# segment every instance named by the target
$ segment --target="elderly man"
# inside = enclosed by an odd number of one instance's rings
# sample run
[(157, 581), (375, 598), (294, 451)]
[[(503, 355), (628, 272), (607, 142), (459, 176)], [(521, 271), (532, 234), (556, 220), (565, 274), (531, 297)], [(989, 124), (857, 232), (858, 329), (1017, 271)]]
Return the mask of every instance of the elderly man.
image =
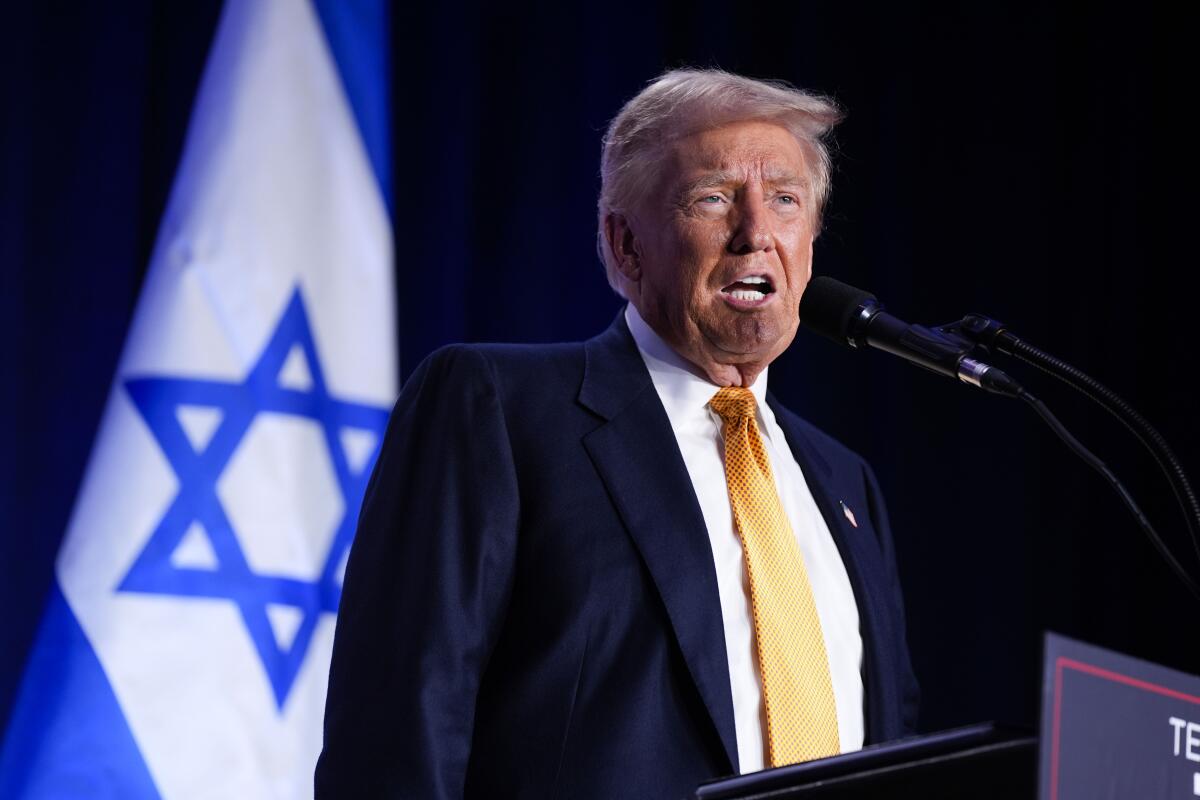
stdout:
[(830, 755), (911, 731), (917, 698), (905, 643), (902, 606), (885, 512), (872, 472), (862, 460), (779, 405), (766, 391), (767, 367), (794, 338), (830, 169), (822, 138), (839, 117), (831, 103), (791, 88), (710, 70), (667, 72), (625, 105), (604, 138), (599, 244), (611, 285), (630, 302), (606, 332), (584, 344), (452, 346), (435, 353), (414, 372), (397, 404), (367, 496), (346, 577), (330, 681), (324, 750), (317, 771), (318, 797), (684, 798), (704, 779)]

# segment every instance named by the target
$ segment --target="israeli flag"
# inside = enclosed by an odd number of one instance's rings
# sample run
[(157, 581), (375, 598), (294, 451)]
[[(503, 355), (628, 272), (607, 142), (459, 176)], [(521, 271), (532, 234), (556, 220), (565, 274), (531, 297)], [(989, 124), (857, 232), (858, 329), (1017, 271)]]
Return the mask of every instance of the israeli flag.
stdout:
[(326, 682), (344, 562), (363, 493), (397, 389), (391, 231), (385, 198), (386, 154), (385, 14), (382, 1), (312, 5), (308, 0), (228, 0), (217, 29), (172, 195), (83, 484), (57, 561), (56, 584), (0, 756), (0, 798), (284, 798), (312, 796), (312, 771), (320, 750)]

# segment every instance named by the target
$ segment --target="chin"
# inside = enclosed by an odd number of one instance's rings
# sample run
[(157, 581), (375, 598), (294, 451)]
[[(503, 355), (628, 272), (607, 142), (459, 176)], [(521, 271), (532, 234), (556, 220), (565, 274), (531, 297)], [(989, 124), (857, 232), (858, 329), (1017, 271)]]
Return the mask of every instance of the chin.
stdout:
[(730, 346), (731, 351), (749, 354), (769, 350), (777, 343), (784, 331), (779, 321), (766, 314), (746, 314), (738, 316), (727, 328), (722, 337)]
[(794, 339), (796, 327), (787, 328), (776, 324), (758, 324), (747, 329), (740, 325), (737, 330), (728, 330), (719, 338), (711, 339), (728, 355), (727, 362), (731, 364), (746, 363), (768, 363), (785, 351)]

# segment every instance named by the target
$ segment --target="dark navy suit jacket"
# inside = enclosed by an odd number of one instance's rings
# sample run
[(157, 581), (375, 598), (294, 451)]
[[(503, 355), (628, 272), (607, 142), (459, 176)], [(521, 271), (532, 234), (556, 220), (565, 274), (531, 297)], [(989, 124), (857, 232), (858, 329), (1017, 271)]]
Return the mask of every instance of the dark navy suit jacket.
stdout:
[[(733, 711), (714, 564), (704, 521), (669, 422), (622, 315), (605, 333), (585, 343), (546, 346), (460, 345), (438, 350), (417, 369), (401, 393), (366, 497), (346, 575), (330, 676), (324, 746), (315, 777), (318, 798), (683, 798), (701, 781), (738, 770)], [(913, 730), (917, 692), (905, 641), (903, 613), (886, 514), (874, 477), (864, 461), (771, 400), (771, 405), (842, 554), (860, 611), (867, 741), (892, 740)], [(857, 527), (851, 526), (838, 501), (855, 510)]]

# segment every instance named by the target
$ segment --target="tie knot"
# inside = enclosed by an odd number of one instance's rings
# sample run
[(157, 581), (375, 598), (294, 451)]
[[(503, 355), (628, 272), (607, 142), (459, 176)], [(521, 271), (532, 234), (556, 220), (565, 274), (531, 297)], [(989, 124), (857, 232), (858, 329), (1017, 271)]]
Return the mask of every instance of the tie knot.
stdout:
[(743, 418), (753, 418), (756, 410), (756, 400), (753, 394), (748, 388), (730, 386), (721, 388), (710, 401), (710, 405), (719, 416), (726, 421)]

